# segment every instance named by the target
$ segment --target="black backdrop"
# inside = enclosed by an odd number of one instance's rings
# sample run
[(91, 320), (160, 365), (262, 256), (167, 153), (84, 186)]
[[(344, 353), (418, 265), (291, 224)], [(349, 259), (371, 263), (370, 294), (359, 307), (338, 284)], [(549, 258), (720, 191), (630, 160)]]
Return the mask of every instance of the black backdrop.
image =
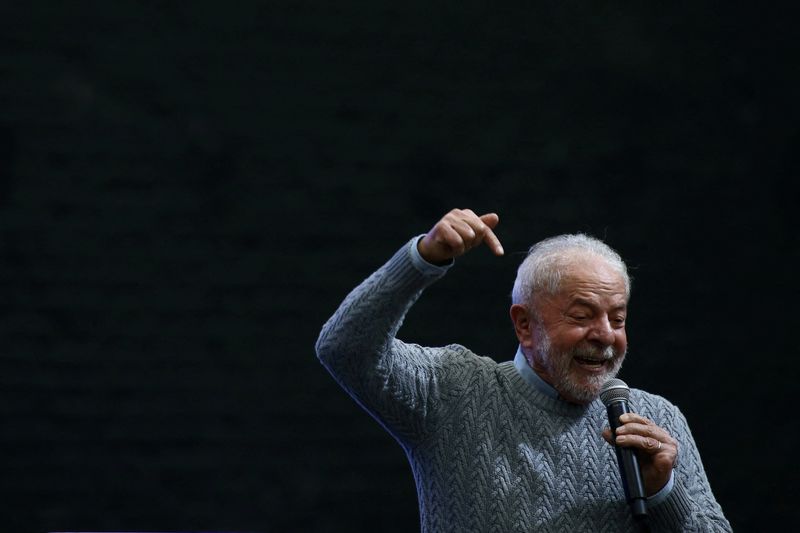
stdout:
[(424, 344), (461, 343), (501, 361), (511, 357), (516, 347), (506, 308), (516, 265), (531, 242), (558, 232), (585, 231), (603, 237), (629, 261), (635, 281), (629, 325), (630, 355), (621, 376), (630, 384), (668, 397), (683, 409), (694, 429), (715, 493), (736, 530), (758, 530), (796, 516), (790, 496), (796, 486), (797, 417), (785, 408), (797, 392), (796, 229), (789, 221), (798, 135), (797, 54), (793, 12), (760, 11), (707, 1), (661, 5), (547, 2), (522, 8), (471, 2), (344, 2), (159, 2), (5, 3), (0, 9), (0, 510), (7, 531), (86, 530), (414, 531), (418, 520), (412, 477), (400, 448), (335, 385), (316, 360), (312, 347), (320, 327), (346, 293), (411, 236), (425, 231), (452, 206), (499, 212), (506, 257), (498, 260), (482, 249), (465, 258), (415, 306), (400, 336)]

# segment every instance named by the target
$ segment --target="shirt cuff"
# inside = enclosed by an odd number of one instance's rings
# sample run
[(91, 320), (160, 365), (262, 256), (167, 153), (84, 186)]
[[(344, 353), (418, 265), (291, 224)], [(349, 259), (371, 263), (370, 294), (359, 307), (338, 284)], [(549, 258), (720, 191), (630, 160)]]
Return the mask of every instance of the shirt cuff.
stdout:
[(670, 477), (667, 483), (658, 492), (647, 498), (647, 502), (648, 506), (657, 506), (665, 500), (672, 490), (674, 485), (674, 470), (670, 472)]
[(418, 249), (418, 243), (420, 239), (424, 237), (424, 234), (411, 239), (409, 245), (409, 251), (411, 262), (416, 269), (423, 274), (428, 275), (441, 275), (451, 268), (455, 261), (451, 259), (449, 263), (444, 265), (435, 265), (423, 259)]

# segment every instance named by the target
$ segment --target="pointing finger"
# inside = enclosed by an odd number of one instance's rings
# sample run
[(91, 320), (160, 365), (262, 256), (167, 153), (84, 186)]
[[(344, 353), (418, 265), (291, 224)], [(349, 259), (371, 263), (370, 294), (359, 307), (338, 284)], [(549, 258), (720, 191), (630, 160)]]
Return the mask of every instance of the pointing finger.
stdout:
[(481, 216), (480, 219), (485, 225), (484, 240), (495, 255), (500, 256), (504, 255), (504, 250), (499, 239), (493, 231), (493, 230), (499, 223), (499, 218), (497, 214), (493, 213), (489, 213)]

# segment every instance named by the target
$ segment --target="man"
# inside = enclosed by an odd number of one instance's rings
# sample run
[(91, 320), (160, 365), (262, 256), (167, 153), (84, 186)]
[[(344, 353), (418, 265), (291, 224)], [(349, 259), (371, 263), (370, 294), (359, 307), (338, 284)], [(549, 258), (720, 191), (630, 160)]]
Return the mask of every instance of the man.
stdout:
[[(493, 231), (500, 219), (493, 213), (478, 216), (469, 209), (448, 212), (424, 237), (414, 239), (350, 294), (325, 325), (317, 342), (317, 355), (339, 383), (399, 441), (409, 458), (417, 485), (422, 532), (632, 531), (635, 526), (625, 500), (604, 406), (598, 398), (600, 387), (618, 371), (627, 351), (625, 324), (630, 285), (625, 265), (617, 254), (602, 242), (583, 235), (565, 235), (537, 243), (518, 270), (510, 313), (520, 345), (515, 360), (498, 364), (459, 345), (431, 348), (400, 342), (394, 337), (407, 311), (425, 288), (443, 275), (457, 257), (484, 242), (498, 256), (505, 252)], [(640, 462), (653, 531), (730, 531), (730, 527), (712, 493), (686, 420), (676, 407), (660, 397), (633, 388), (630, 400), (635, 414), (622, 415), (615, 443), (635, 450)]]

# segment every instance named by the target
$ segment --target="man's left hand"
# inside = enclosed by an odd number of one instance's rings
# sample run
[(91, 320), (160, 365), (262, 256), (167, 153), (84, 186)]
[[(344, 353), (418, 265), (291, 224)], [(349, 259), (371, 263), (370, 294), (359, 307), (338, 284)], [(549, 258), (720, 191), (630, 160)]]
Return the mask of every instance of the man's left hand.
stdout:
[[(647, 496), (652, 496), (664, 487), (669, 480), (672, 470), (676, 464), (678, 452), (678, 442), (670, 436), (668, 432), (647, 418), (634, 413), (626, 413), (620, 416), (621, 425), (616, 431), (616, 445), (634, 449), (639, 460), (644, 485)], [(607, 427), (603, 432), (604, 439), (611, 444), (611, 430)]]

